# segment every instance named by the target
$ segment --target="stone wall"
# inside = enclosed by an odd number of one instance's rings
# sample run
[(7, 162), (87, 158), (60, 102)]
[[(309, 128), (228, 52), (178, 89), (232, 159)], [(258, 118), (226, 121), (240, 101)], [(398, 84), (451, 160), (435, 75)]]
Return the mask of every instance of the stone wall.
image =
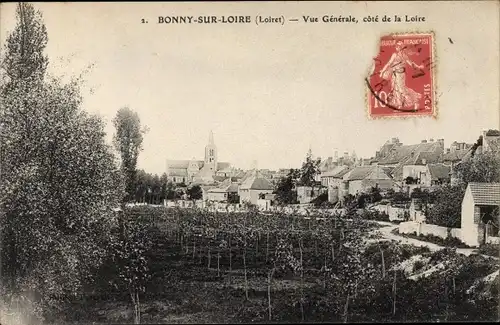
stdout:
[(450, 228), (429, 224), (410, 221), (411, 222), (404, 222), (399, 225), (399, 232), (403, 234), (410, 234), (416, 232), (417, 235), (431, 235), (439, 237), (445, 239), (449, 236), (462, 240), (462, 228)]
[(404, 214), (409, 210), (404, 208), (394, 207), (390, 205), (377, 205), (370, 208), (377, 211), (386, 213), (389, 217), (390, 222), (391, 221), (396, 220), (403, 220), (405, 219)]

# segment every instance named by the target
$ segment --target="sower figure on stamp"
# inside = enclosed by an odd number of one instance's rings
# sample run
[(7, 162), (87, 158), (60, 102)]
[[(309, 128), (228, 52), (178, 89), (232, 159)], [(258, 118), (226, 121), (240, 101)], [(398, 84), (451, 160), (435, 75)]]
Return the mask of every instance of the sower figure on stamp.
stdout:
[(380, 77), (386, 80), (391, 80), (391, 90), (387, 97), (387, 103), (397, 108), (413, 107), (415, 111), (419, 109), (419, 101), (422, 95), (414, 90), (406, 86), (406, 70), (405, 68), (406, 64), (416, 69), (423, 69), (424, 65), (418, 65), (409, 58), (401, 40), (396, 43), (395, 51), (387, 63), (380, 72)]

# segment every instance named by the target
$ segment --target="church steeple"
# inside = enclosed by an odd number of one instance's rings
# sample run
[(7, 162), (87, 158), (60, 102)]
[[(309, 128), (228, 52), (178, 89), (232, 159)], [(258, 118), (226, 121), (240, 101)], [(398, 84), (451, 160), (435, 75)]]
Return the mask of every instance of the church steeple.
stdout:
[(209, 142), (205, 148), (205, 166), (210, 170), (215, 173), (217, 169), (217, 149), (215, 145), (213, 133), (214, 132), (210, 131), (209, 136)]
[(213, 134), (213, 132), (214, 131), (210, 130), (209, 137), (209, 145), (215, 146)]

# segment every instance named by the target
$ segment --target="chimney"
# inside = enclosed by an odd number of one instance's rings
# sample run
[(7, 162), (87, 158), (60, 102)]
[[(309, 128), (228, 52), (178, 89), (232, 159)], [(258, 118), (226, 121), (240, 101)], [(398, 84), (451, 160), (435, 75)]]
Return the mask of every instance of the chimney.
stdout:
[(334, 155), (335, 161), (338, 161), (339, 156), (338, 158), (338, 152), (339, 151), (335, 150)]
[(344, 152), (344, 159), (346, 159), (346, 161), (349, 157), (349, 156), (348, 152)]

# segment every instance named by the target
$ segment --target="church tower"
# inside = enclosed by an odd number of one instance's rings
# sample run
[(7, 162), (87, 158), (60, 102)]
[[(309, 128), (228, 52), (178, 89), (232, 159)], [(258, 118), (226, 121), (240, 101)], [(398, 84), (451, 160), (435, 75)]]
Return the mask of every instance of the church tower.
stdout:
[(217, 170), (217, 149), (215, 145), (214, 140), (213, 132), (211, 131), (210, 130), (209, 138), (209, 142), (205, 148), (205, 156), (204, 165), (205, 169), (211, 170), (214, 174)]

